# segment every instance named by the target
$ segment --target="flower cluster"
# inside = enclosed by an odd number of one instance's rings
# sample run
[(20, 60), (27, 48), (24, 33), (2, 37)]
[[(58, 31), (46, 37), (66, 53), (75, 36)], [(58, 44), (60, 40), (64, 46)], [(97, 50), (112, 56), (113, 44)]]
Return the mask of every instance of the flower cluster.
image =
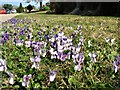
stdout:
[(6, 60), (4, 60), (0, 59), (0, 71), (3, 71), (8, 74), (10, 78), (9, 77), (9, 82), (10, 84), (14, 84), (14, 76), (11, 72), (7, 70)]
[[(13, 63), (15, 58), (16, 57), (19, 56), (18, 60), (18, 62), (20, 57), (21, 59), (22, 57), (18, 55), (19, 53), (22, 53), (22, 50), (26, 51), (24, 52), (23, 52), (25, 57), (27, 57), (27, 64), (25, 63), (23, 64), (26, 65), (24, 68), (31, 69), (27, 71), (29, 71), (31, 72), (27, 72), (26, 70), (26, 74), (25, 71), (20, 77), (22, 81), (22, 86), (27, 87), (29, 87), (29, 85), (32, 80), (36, 80), (35, 77), (37, 71), (39, 72), (42, 69), (40, 68), (44, 69), (39, 65), (46, 59), (50, 59), (48, 60), (53, 63), (52, 61), (56, 61), (57, 63), (61, 62), (63, 65), (64, 61), (66, 63), (70, 62), (73, 67), (73, 71), (82, 71), (83, 68), (86, 63), (86, 61), (88, 65), (85, 65), (89, 67), (89, 64), (97, 64), (94, 62), (96, 62), (100, 61), (98, 57), (101, 57), (98, 55), (101, 55), (102, 60), (103, 58), (100, 52), (99, 51), (99, 44), (97, 49), (92, 47), (94, 47), (94, 41), (93, 41), (90, 39), (86, 39), (82, 31), (82, 25), (78, 25), (71, 35), (66, 35), (65, 32), (65, 28), (63, 25), (59, 25), (54, 28), (50, 28), (50, 26), (43, 26), (43, 24), (41, 24), (37, 23), (37, 20), (30, 19), (26, 18), (22, 19), (14, 19), (14, 18), (9, 20), (6, 22), (2, 22), (3, 26), (2, 25), (3, 32), (1, 36), (0, 37), (0, 44), (4, 46), (3, 49), (4, 51), (6, 46), (11, 48), (10, 49), (11, 51), (13, 46), (15, 53), (14, 51), (15, 56), (14, 58), (11, 54), (12, 59), (13, 57)], [(10, 78), (9, 79), (9, 83), (13, 85), (15, 81), (14, 82), (14, 78), (18, 77), (15, 72), (14, 74), (10, 72), (7, 64), (8, 61), (7, 60), (6, 57), (4, 57), (6, 60), (0, 59), (0, 71), (7, 73)], [(52, 82), (54, 81), (57, 76), (58, 70), (50, 70), (49, 73), (49, 81)], [(118, 56), (116, 56), (116, 61), (113, 62), (113, 68), (115, 71), (116, 74), (118, 70), (120, 65), (120, 57)], [(115, 39), (113, 39), (107, 38), (106, 41), (107, 43), (111, 42), (110, 45), (110, 46), (114, 45)], [(69, 29), (73, 29), (73, 27), (69, 25)], [(36, 78), (42, 79), (42, 73), (41, 76)], [(7, 23), (9, 23), (9, 25), (5, 26), (4, 24)], [(34, 23), (37, 26), (35, 27), (34, 28)], [(8, 31), (3, 31), (6, 30), (7, 29), (8, 27)], [(86, 56), (88, 60), (86, 60)], [(91, 68), (90, 68), (91, 70), (93, 69)], [(36, 28), (35, 30), (33, 29)], [(24, 60), (22, 61), (25, 62)], [(31, 71), (30, 70), (33, 70), (33, 71)], [(34, 70), (36, 70), (36, 73), (35, 71)], [(87, 41), (87, 45), (86, 43)]]

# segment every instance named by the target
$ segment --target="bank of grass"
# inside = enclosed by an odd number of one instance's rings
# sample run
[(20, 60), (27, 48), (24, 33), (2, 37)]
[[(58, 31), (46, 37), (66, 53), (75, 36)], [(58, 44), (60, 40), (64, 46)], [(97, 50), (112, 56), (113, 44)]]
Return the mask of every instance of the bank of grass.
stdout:
[[(43, 29), (47, 29), (47, 32), (54, 28), (56, 29), (56, 33), (60, 31), (64, 27), (63, 32), (65, 32), (65, 35), (69, 36), (77, 29), (77, 25), (81, 25), (82, 27), (81, 32), (84, 39), (83, 53), (84, 51), (85, 53), (85, 61), (82, 68), (79, 72), (74, 70), (74, 68), (75, 64), (73, 63), (72, 59), (63, 62), (56, 60), (52, 60), (48, 58), (43, 58), (39, 64), (40, 66), (38, 70), (33, 70), (30, 68), (32, 64), (30, 62), (28, 68), (26, 68), (26, 62), (19, 62), (18, 59), (29, 60), (29, 59), (32, 55), (31, 49), (26, 49), (28, 48), (23, 47), (19, 50), (15, 45), (9, 44), (10, 45), (7, 44), (3, 47), (7, 47), (4, 50), (4, 56), (6, 60), (10, 60), (7, 62), (9, 63), (8, 68), (9, 66), (12, 73), (17, 74), (16, 79), (15, 78), (16, 82), (13, 87), (21, 87), (22, 78), (24, 74), (33, 73), (34, 71), (35, 75), (34, 75), (31, 81), (31, 87), (35, 87), (36, 88), (40, 87), (45, 88), (58, 88), (56, 89), (65, 88), (73, 88), (71, 89), (80, 88), (119, 88), (120, 86), (120, 72), (119, 70), (116, 74), (112, 68), (113, 66), (113, 61), (115, 60), (115, 56), (120, 54), (119, 50), (119, 41), (118, 36), (119, 38), (118, 31), (118, 18), (114, 17), (93, 16), (88, 16), (68, 15), (55, 15), (45, 14), (33, 13), (31, 14), (25, 14), (17, 16), (14, 18), (21, 19), (26, 19), (34, 21), (29, 23), (28, 22), (29, 29), (33, 32), (34, 40), (39, 40), (36, 35), (39, 30)], [(49, 83), (49, 69), (53, 70), (55, 69), (59, 70), (59, 71), (54, 82)], [(96, 63), (91, 63), (88, 54), (90, 52), (94, 52), (94, 50), (98, 54)], [(115, 38), (115, 43), (111, 46), (109, 41), (108, 44), (105, 40), (108, 38), (112, 38), (111, 39)], [(23, 26), (27, 23), (20, 23), (19, 22), (18, 27), (25, 27)], [(92, 47), (90, 49), (88, 46), (88, 41), (91, 40)], [(76, 38), (74, 44), (78, 43), (79, 36), (78, 34), (78, 38)], [(10, 86), (7, 84), (5, 84), (6, 79), (2, 78), (4, 79), (3, 85)], [(10, 52), (9, 48), (13, 49), (13, 53)], [(15, 31), (11, 30), (9, 31), (13, 32)], [(5, 74), (4, 77), (8, 77)], [(24, 54), (21, 53), (24, 52)], [(23, 50), (22, 52), (20, 51)]]
[(20, 15), (15, 18), (29, 18), (37, 20), (40, 23), (38, 24), (42, 24), (46, 26), (50, 26), (51, 28), (53, 27), (57, 27), (57, 25), (61, 25), (65, 26), (65, 33), (69, 33), (70, 34), (72, 33), (70, 29), (66, 27), (68, 27), (73, 26), (71, 27), (76, 28), (76, 25), (82, 25), (83, 29), (82, 27), (82, 32), (88, 37), (92, 37), (96, 39), (98, 39), (96, 38), (100, 36), (98, 35), (102, 35), (104, 37), (112, 37), (112, 36), (117, 38), (119, 37), (118, 33), (119, 29), (118, 25), (119, 21), (118, 19), (119, 19), (118, 17), (102, 16), (87, 16), (71, 15), (61, 15), (49, 14), (33, 13), (34, 14), (30, 14)]

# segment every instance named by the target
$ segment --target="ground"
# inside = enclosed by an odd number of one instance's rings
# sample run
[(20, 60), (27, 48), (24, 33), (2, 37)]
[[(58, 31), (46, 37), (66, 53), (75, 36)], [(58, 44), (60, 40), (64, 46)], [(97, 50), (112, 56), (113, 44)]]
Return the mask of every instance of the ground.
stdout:
[(20, 14), (0, 14), (0, 21), (2, 22), (7, 21), (7, 20), (12, 18)]
[[(36, 88), (40, 87), (45, 88), (58, 88), (56, 89), (65, 88), (73, 88), (71, 89), (80, 88), (119, 88), (120, 82), (120, 69), (116, 72), (114, 71), (113, 66), (113, 62), (116, 61), (116, 56), (120, 54), (118, 27), (118, 17), (91, 16), (67, 15), (44, 14), (38, 13), (33, 13), (29, 14), (23, 14), (16, 16), (12, 20), (4, 22), (2, 26), (4, 28), (0, 29), (5, 33), (3, 38), (5, 39), (9, 37), (10, 40), (6, 41), (2, 41), (4, 42), (2, 47), (3, 53), (2, 57), (6, 60), (7, 64), (7, 67), (10, 72), (14, 74), (14, 80), (15, 80), (13, 85), (8, 83), (9, 77), (5, 72), (4, 72), (2, 76), (4, 77), (2, 83), (3, 87), (22, 88), (22, 84), (23, 76), (31, 74), (33, 76), (31, 77), (29, 87), (32, 88), (32, 87)], [(80, 71), (78, 71), (74, 69), (77, 64), (73, 62), (73, 58), (64, 60), (63, 62), (61, 59), (53, 59), (49, 56), (49, 52), (44, 58), (43, 55), (44, 54), (40, 54), (41, 62), (40, 60), (38, 69), (32, 68), (33, 62), (30, 61), (30, 57), (31, 58), (35, 57), (35, 51), (33, 51), (33, 47), (26, 47), (27, 44), (24, 42), (27, 41), (46, 42), (47, 43), (46, 47), (44, 43), (44, 45), (38, 45), (40, 46), (40, 50), (43, 50), (43, 53), (51, 48), (52, 44), (47, 38), (51, 38), (57, 36), (57, 34), (61, 32), (59, 31), (63, 31), (65, 36), (68, 38), (66, 39), (72, 38), (73, 47), (74, 45), (76, 48), (81, 41), (79, 40), (83, 39), (83, 45), (79, 46), (81, 47), (79, 54), (84, 53), (84, 63), (81, 63), (82, 67)], [(50, 71), (55, 71), (53, 70), (58, 70), (54, 81), (52, 82), (49, 81)], [(97, 53), (96, 60), (96, 62), (91, 62), (91, 58), (89, 57), (88, 53)], [(19, 47), (16, 43), (15, 45), (14, 39), (18, 39), (23, 40), (23, 45)], [(70, 51), (69, 50), (63, 52), (67, 54)], [(28, 34), (32, 35), (28, 39)], [(90, 45), (89, 43), (90, 40)]]

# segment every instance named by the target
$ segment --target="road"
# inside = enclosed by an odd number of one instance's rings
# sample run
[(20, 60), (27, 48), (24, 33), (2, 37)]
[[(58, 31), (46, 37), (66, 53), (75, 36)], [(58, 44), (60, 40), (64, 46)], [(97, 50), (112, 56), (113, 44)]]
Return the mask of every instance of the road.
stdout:
[(0, 22), (3, 22), (8, 20), (20, 14), (0, 14)]

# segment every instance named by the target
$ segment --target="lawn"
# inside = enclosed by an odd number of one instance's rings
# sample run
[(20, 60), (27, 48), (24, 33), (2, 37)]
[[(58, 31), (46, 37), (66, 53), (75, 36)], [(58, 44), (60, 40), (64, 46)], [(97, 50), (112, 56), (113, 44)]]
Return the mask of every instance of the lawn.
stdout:
[(1, 33), (0, 38), (1, 49), (0, 70), (2, 81), (0, 84), (3, 88), (58, 88), (56, 89), (65, 88), (73, 88), (71, 89), (80, 88), (120, 88), (120, 47), (119, 34), (120, 32), (118, 26), (118, 17), (91, 16), (66, 15), (55, 15), (45, 14), (34, 13), (30, 14), (25, 14), (17, 16), (7, 21), (2, 23)]

